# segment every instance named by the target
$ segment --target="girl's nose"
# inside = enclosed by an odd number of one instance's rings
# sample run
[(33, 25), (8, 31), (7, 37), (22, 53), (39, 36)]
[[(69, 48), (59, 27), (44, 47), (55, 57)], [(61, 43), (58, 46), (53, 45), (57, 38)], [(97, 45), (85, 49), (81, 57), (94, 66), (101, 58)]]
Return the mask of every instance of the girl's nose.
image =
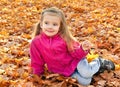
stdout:
[(54, 26), (51, 24), (47, 26), (49, 27), (47, 28), (52, 28)]

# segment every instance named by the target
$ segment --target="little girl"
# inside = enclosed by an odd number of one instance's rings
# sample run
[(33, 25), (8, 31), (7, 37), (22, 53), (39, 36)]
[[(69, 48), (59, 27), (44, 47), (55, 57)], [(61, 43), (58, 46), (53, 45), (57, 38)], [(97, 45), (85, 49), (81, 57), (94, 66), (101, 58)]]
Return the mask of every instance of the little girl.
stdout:
[(44, 65), (46, 64), (49, 71), (51, 72), (60, 74), (66, 76), (70, 76), (77, 79), (78, 82), (82, 85), (89, 85), (94, 74), (103, 72), (105, 70), (114, 70), (115, 68), (115, 66), (113, 62), (109, 60), (106, 60), (102, 58), (97, 58), (91, 62), (89, 64), (88, 61), (86, 59), (86, 55), (88, 54), (91, 47), (91, 44), (87, 41), (86, 41), (81, 44), (79, 44), (77, 40), (73, 37), (67, 27), (65, 17), (63, 13), (60, 9), (53, 7), (46, 9), (41, 13), (41, 18), (39, 22), (36, 27), (35, 32), (35, 36), (31, 43), (30, 49), (31, 65), (33, 70), (33, 74), (36, 74), (40, 76), (40, 75), (44, 73)]

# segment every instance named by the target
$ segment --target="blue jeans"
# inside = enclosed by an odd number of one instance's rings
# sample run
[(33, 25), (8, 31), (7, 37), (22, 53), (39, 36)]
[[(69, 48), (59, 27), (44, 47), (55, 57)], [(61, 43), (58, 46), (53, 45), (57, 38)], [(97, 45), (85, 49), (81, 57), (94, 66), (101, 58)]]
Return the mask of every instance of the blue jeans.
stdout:
[(100, 67), (100, 63), (98, 58), (95, 59), (91, 62), (89, 64), (86, 58), (84, 58), (78, 63), (77, 68), (74, 73), (73, 73), (71, 77), (76, 78), (74, 79), (78, 79), (77, 80), (81, 85), (85, 85), (85, 86), (90, 84), (93, 76), (97, 71), (98, 73), (98, 71)]

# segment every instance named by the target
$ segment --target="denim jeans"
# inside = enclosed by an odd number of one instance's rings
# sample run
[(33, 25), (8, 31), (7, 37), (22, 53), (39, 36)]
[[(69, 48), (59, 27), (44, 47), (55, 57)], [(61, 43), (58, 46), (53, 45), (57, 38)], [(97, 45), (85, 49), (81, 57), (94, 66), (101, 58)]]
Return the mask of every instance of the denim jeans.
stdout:
[(77, 79), (77, 80), (80, 84), (85, 86), (90, 84), (93, 76), (97, 71), (98, 73), (98, 71), (100, 67), (100, 63), (98, 58), (95, 59), (91, 62), (89, 64), (86, 58), (84, 58), (78, 63), (77, 68), (73, 74), (70, 76), (72, 77), (76, 79)]

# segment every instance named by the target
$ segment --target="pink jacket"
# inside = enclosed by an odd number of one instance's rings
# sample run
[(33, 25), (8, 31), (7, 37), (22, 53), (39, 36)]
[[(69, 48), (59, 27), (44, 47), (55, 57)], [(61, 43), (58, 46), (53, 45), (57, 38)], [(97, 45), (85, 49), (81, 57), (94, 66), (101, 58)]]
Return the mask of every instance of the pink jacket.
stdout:
[(47, 36), (43, 33), (41, 33), (41, 34), (37, 36), (32, 40), (30, 48), (31, 65), (33, 70), (33, 74), (35, 74), (39, 75), (43, 74), (44, 70), (44, 64), (46, 64), (48, 68), (48, 70), (54, 73), (58, 73), (63, 75), (65, 76), (69, 76), (73, 73), (77, 66), (78, 62), (88, 54), (88, 52), (85, 52), (79, 44), (76, 44), (75, 46), (75, 50), (71, 52), (68, 51), (66, 43), (60, 35), (58, 34), (52, 37), (49, 37)]

